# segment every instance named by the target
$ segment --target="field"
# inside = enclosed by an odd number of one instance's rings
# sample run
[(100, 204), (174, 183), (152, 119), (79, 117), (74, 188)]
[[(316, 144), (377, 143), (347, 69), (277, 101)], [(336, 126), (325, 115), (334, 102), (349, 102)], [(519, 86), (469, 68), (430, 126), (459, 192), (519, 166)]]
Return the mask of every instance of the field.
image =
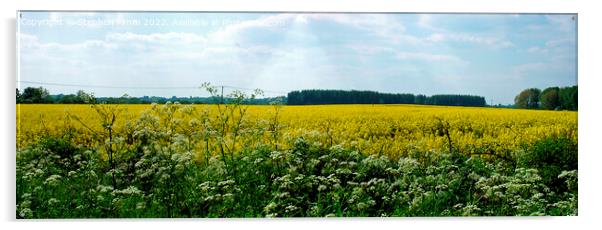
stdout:
[(170, 103), (165, 105), (51, 105), (17, 104), (17, 216), (21, 218), (146, 217), (245, 217), (308, 216), (456, 216), (479, 215), (577, 215), (577, 112), (409, 105), (331, 105), (311, 106), (259, 105), (249, 106), (238, 104), (216, 105), (183, 105)]

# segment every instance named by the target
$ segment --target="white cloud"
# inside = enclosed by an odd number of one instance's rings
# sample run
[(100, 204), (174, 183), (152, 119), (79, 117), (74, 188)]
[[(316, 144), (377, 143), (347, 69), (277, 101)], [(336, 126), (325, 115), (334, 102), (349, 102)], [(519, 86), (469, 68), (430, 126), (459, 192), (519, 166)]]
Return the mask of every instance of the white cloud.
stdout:
[(530, 47), (527, 51), (530, 53), (548, 53), (548, 49), (547, 48), (543, 48), (538, 46), (532, 46), (534, 47)]
[(417, 23), (418, 25), (423, 27), (426, 28), (431, 28), (432, 15), (426, 14), (421, 14), (420, 16), (419, 14), (419, 19)]
[(150, 42), (173, 42), (196, 43), (204, 43), (208, 40), (202, 35), (191, 33), (173, 32), (163, 33), (141, 34), (128, 32), (124, 33), (110, 33), (105, 36), (108, 41), (131, 42), (129, 41)]
[(555, 39), (547, 41), (546, 44), (547, 47), (557, 47), (561, 46), (574, 45), (576, 44), (574, 40), (575, 39), (569, 38), (564, 38), (560, 39)]
[(533, 63), (529, 63), (516, 65), (512, 68), (512, 72), (514, 76), (518, 78), (528, 76), (528, 75), (534, 73), (532, 72), (537, 72), (553, 68), (553, 66), (547, 63), (539, 62), (535, 62)]
[(420, 14), (417, 24), (418, 26), (429, 30), (436, 31), (443, 31), (442, 29), (437, 27), (433, 26), (434, 16), (430, 14)]
[(554, 25), (554, 27), (559, 29), (563, 31), (572, 31), (574, 27), (575, 23), (575, 20), (573, 19), (574, 15), (546, 15), (546, 18), (550, 24)]
[(397, 51), (391, 47), (376, 45), (357, 44), (356, 44), (346, 46), (360, 55), (391, 55), (395, 58), (399, 60), (413, 60), (433, 62), (449, 62), (464, 65), (469, 64), (469, 61), (463, 59), (459, 57), (452, 55), (431, 53), (427, 52), (419, 52)]
[(237, 39), (239, 34), (247, 30), (254, 29), (264, 28), (265, 29), (275, 29), (284, 28), (284, 26), (292, 20), (295, 20), (297, 17), (293, 14), (276, 14), (278, 15), (273, 15), (261, 17), (257, 19), (251, 20), (247, 20), (236, 23), (231, 24), (217, 31), (210, 34), (209, 37), (212, 41), (228, 43), (226, 42), (233, 42)]
[(527, 52), (534, 54), (550, 54), (546, 57), (548, 57), (559, 60), (564, 59), (568, 59), (576, 57), (576, 42), (571, 38), (557, 38), (546, 41), (544, 46), (533, 46), (527, 49)]
[(333, 21), (337, 23), (353, 27), (362, 30), (367, 31), (395, 43), (406, 42), (414, 44), (421, 43), (419, 38), (406, 34), (406, 28), (400, 20), (393, 18), (393, 16), (385, 14), (311, 14), (307, 17), (317, 20), (326, 20)]
[(397, 58), (403, 60), (418, 60), (436, 62), (453, 62), (458, 63), (467, 64), (468, 62), (458, 57), (452, 55), (434, 54), (430, 53), (414, 52), (397, 52), (395, 56)]
[(262, 17), (258, 19), (242, 21), (242, 22), (230, 25), (210, 35), (213, 40), (220, 41), (231, 41), (237, 37), (237, 35), (247, 30), (260, 28), (273, 30), (282, 29), (286, 26), (294, 23), (305, 24), (315, 21), (329, 21), (368, 32), (393, 42), (402, 42), (417, 43), (421, 42), (419, 38), (405, 34), (406, 28), (399, 20), (392, 18), (392, 16), (384, 14), (279, 14), (275, 15)]
[(398, 20), (393, 19), (390, 15), (382, 14), (308, 14), (306, 18), (317, 20), (324, 20), (333, 21), (337, 23), (355, 27), (357, 28), (374, 31), (386, 31), (405, 32), (405, 26)]
[(435, 15), (427, 14), (421, 14), (418, 19), (416, 24), (420, 27), (435, 32), (429, 36), (423, 39), (428, 42), (446, 42), (450, 41), (457, 42), (471, 43), (483, 45), (493, 46), (497, 48), (506, 48), (515, 46), (511, 41), (490, 36), (486, 36), (475, 34), (469, 34), (453, 32), (449, 31), (442, 27), (438, 27), (434, 25)]
[(372, 55), (384, 53), (390, 53), (394, 51), (394, 49), (389, 47), (377, 45), (359, 44), (354, 44), (350, 45), (347, 45), (347, 48), (353, 50), (357, 53), (364, 55)]
[(438, 42), (445, 41), (447, 37), (444, 34), (436, 33), (431, 35), (425, 39), (432, 42)]
[(17, 32), (17, 36), (19, 41), (21, 44), (21, 45), (25, 45), (29, 44), (36, 43), (38, 42), (38, 38), (36, 36), (24, 33), (20, 32), (22, 33)]
[(479, 44), (483, 45), (487, 45), (496, 47), (505, 48), (514, 46), (512, 42), (492, 37), (488, 37), (475, 35), (466, 34), (450, 33), (435, 33), (426, 38), (427, 41), (436, 42), (443, 42), (450, 41), (463, 42)]
[(298, 23), (304, 24), (308, 23), (308, 20), (306, 16), (304, 15), (297, 15), (295, 18), (295, 22)]
[(19, 33), (20, 48), (26, 51), (36, 51), (40, 53), (47, 52), (48, 50), (65, 51), (71, 51), (75, 52), (80, 51), (85, 51), (82, 49), (97, 48), (108, 49), (112, 49), (117, 48), (117, 44), (116, 44), (101, 40), (86, 40), (81, 42), (68, 44), (49, 42), (51, 43), (44, 43), (40, 42), (37, 36), (32, 35), (24, 33)]

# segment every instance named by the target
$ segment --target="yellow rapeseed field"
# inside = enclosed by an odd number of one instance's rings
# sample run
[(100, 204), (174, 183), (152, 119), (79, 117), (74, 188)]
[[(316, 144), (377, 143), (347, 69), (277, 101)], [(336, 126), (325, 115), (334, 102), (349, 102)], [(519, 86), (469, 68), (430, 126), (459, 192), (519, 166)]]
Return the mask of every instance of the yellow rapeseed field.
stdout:
[(261, 105), (248, 106), (237, 103), (223, 105), (182, 105), (175, 102), (159, 105), (116, 105), (110, 104), (82, 105), (17, 105), (17, 215), (22, 218), (73, 217), (197, 217), (366, 216), (577, 215), (577, 112), (408, 105), (331, 105), (309, 106)]
[[(356, 149), (365, 154), (379, 154), (395, 157), (416, 153), (428, 153), (443, 149), (454, 148), (464, 153), (502, 156), (510, 151), (531, 144), (540, 139), (551, 136), (562, 136), (577, 140), (577, 112), (461, 107), (411, 105), (340, 105), (286, 106), (276, 107), (267, 105), (254, 105), (248, 107), (247, 125), (270, 131), (270, 124), (277, 122), (279, 135), (278, 141), (283, 145), (290, 145), (294, 138), (301, 137), (328, 145), (339, 145), (343, 147)], [(23, 104), (17, 106), (17, 146), (22, 147), (35, 142), (44, 135), (60, 135), (69, 130), (75, 131), (82, 144), (94, 138), (85, 134), (102, 130), (98, 115), (90, 105), (51, 105)], [(121, 112), (116, 118), (115, 130), (127, 130), (127, 126), (133, 126), (145, 111), (151, 109), (153, 105), (117, 105)], [(175, 114), (179, 122), (186, 125), (179, 128), (197, 129), (193, 124), (203, 112), (209, 117), (218, 115), (218, 108), (214, 105), (197, 105), (191, 106), (175, 105), (187, 109), (188, 113)], [(256, 139), (249, 139), (240, 143), (260, 142), (269, 143), (269, 135)], [(194, 110), (199, 113), (189, 113)], [(277, 107), (279, 111), (275, 117)]]

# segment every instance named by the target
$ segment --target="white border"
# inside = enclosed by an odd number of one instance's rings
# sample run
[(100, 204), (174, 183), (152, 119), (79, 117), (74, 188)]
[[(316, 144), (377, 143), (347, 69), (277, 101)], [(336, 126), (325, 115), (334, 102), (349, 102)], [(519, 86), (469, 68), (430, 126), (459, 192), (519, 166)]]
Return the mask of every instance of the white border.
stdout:
[[(22, 0), (22, 1), (2, 1), (0, 9), (2, 16), (2, 60), (0, 68), (3, 72), (2, 93), (1, 133), (0, 140), (3, 147), (0, 191), (2, 224), (5, 229), (44, 229), (51, 228), (74, 229), (98, 229), (117, 228), (144, 229), (203, 228), (215, 229), (232, 228), (246, 229), (251, 228), (306, 229), (318, 227), (342, 229), (379, 229), (385, 227), (423, 229), (421, 228), (456, 229), (511, 229), (520, 228), (539, 229), (543, 228), (568, 229), (595, 228), (600, 221), (598, 207), (601, 207), (599, 169), (602, 163), (600, 147), (596, 145), (602, 135), (600, 123), (599, 95), (597, 91), (602, 75), (600, 71), (600, 24), (602, 20), (595, 1), (567, 1), (559, 0), (537, 1), (502, 0), (490, 1), (468, 0), (444, 1), (425, 0), (419, 1), (389, 1), (381, 0), (359, 1), (355, 0), (325, 2), (325, 0), (309, 0), (286, 3), (282, 1), (269, 1), (251, 2), (242, 0), (196, 1), (171, 0), (167, 1), (150, 0), (144, 1), (103, 0), (85, 1), (71, 1), (67, 0), (47, 1)], [(578, 59), (580, 98), (579, 125), (579, 217), (513, 218), (391, 218), (387, 219), (371, 218), (360, 218), (327, 220), (319, 219), (288, 219), (284, 220), (242, 219), (213, 220), (209, 219), (183, 220), (93, 220), (71, 221), (14, 221), (15, 199), (15, 105), (14, 93), (16, 74), (15, 19), (17, 10), (81, 10), (186, 11), (297, 11), (320, 12), (453, 12), (506, 13), (578, 13), (579, 48)]]

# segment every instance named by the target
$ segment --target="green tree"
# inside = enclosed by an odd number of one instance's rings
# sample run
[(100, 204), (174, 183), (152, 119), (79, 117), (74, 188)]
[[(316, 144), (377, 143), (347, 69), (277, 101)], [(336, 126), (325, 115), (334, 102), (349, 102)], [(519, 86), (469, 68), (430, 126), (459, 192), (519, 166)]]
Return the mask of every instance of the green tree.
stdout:
[(571, 87), (564, 87), (560, 88), (559, 93), (560, 106), (562, 109), (571, 110), (577, 110), (578, 108), (578, 88), (577, 86), (573, 86)]
[(94, 102), (95, 100), (93, 94), (86, 93), (86, 92), (82, 90), (78, 90), (76, 94), (76, 98), (77, 103), (85, 104), (89, 104)]
[(28, 87), (26, 88), (25, 88), (22, 95), (21, 95), (23, 103), (42, 103), (46, 102), (46, 101), (49, 96), (49, 91), (42, 87), (35, 88), (33, 87)]
[(543, 109), (552, 110), (556, 109), (560, 106), (560, 102), (559, 91), (560, 91), (559, 87), (550, 87), (548, 88), (547, 88), (541, 93), (540, 98), (541, 106)]
[(69, 95), (57, 95), (55, 102), (62, 104), (70, 104), (79, 103), (75, 95), (71, 94), (67, 94)]
[(21, 103), (21, 94), (18, 88), (16, 88), (16, 103)]
[(540, 89), (534, 88), (524, 89), (519, 95), (518, 94), (515, 98), (515, 106), (519, 108), (522, 108), (535, 109), (539, 107), (539, 97), (541, 93)]

